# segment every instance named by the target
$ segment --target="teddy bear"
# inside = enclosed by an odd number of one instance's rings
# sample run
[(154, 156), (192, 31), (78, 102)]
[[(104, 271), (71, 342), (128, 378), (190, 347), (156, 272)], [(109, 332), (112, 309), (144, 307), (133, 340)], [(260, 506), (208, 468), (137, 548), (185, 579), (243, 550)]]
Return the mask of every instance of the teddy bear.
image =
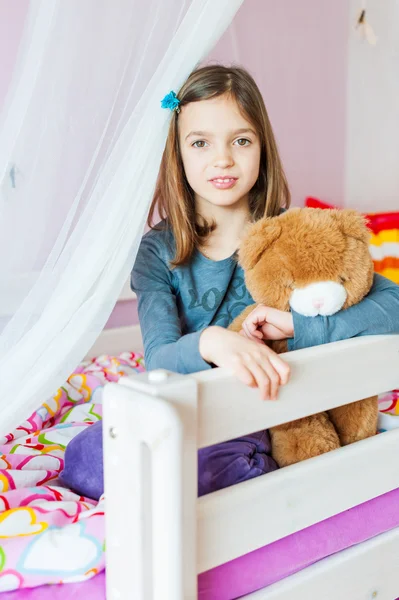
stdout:
[[(229, 329), (240, 333), (245, 319), (258, 303), (284, 311), (293, 310), (310, 318), (317, 315), (329, 316), (360, 302), (369, 291), (373, 281), (373, 264), (368, 246), (370, 234), (364, 218), (355, 210), (324, 210), (316, 208), (293, 208), (275, 217), (265, 217), (252, 224), (247, 231), (238, 251), (238, 260), (244, 271), (246, 286), (256, 304), (250, 306), (231, 323)], [(280, 467), (290, 465), (376, 434), (378, 414), (377, 396), (375, 396), (324, 412), (271, 428), (272, 456)], [(265, 342), (277, 353), (287, 352), (287, 340)]]

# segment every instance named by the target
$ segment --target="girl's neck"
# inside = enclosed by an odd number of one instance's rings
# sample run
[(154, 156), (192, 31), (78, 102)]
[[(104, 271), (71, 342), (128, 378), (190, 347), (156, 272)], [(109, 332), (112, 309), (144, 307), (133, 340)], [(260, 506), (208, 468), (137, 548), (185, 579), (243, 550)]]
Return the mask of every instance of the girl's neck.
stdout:
[(244, 198), (243, 200), (230, 207), (216, 206), (214, 205), (205, 207), (208, 210), (201, 210), (202, 206), (198, 206), (198, 213), (209, 222), (216, 222), (216, 229), (211, 233), (199, 249), (206, 257), (216, 261), (222, 260), (234, 254), (238, 247), (243, 233), (250, 220), (250, 213), (248, 203), (248, 199)]

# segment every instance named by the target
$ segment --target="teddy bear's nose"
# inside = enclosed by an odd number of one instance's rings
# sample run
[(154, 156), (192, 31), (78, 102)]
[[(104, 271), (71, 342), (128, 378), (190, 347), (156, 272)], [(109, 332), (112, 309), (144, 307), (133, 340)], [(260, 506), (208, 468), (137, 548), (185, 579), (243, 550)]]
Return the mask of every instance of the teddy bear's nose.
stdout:
[(322, 307), (324, 303), (324, 299), (320, 298), (314, 298), (313, 301), (313, 306), (318, 309)]

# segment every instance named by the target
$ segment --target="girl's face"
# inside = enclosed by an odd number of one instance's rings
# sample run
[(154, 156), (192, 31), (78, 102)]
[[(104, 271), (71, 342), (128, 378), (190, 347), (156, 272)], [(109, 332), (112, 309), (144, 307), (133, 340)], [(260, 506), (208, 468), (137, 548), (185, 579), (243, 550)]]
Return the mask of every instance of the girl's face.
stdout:
[(187, 180), (194, 192), (198, 210), (205, 209), (207, 204), (223, 207), (230, 207), (248, 201), (248, 193), (257, 181), (259, 173), (261, 151), (259, 138), (252, 125), (240, 112), (237, 103), (226, 94), (212, 99), (189, 103), (181, 109), (179, 117), (179, 140), (182, 159)]

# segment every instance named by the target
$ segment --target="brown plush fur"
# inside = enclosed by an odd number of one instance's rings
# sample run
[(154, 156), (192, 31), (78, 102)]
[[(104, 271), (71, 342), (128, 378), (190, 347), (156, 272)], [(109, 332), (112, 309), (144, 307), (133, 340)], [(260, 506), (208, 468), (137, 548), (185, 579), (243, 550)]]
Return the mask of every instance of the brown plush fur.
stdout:
[[(326, 210), (305, 208), (290, 210), (277, 217), (263, 218), (251, 226), (239, 249), (239, 261), (244, 270), (247, 288), (256, 302), (285, 311), (290, 311), (289, 301), (293, 290), (317, 282), (332, 281), (343, 284), (348, 294), (343, 310), (361, 301), (371, 288), (373, 277), (373, 265), (368, 246), (369, 233), (363, 217), (354, 210)], [(286, 466), (376, 434), (378, 410), (376, 396), (322, 413), (279, 426), (271, 429), (272, 453), (279, 466)], [(253, 304), (234, 320), (229, 329), (240, 332), (244, 319), (254, 309)], [(267, 342), (278, 353), (287, 351), (287, 341)]]

